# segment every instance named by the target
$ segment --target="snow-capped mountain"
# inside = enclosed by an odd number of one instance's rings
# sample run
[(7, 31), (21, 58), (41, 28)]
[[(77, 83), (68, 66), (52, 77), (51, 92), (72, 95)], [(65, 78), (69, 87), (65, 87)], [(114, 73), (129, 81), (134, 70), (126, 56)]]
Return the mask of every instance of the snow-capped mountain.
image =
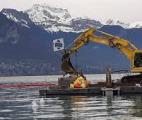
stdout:
[(142, 21), (138, 22), (135, 22), (129, 25), (129, 28), (142, 28)]
[(46, 31), (55, 32), (59, 31), (68, 32), (79, 32), (89, 27), (96, 27), (98, 28), (104, 26), (98, 21), (92, 20), (85, 18), (72, 18), (72, 17), (68, 11), (67, 9), (58, 8), (52, 7), (46, 4), (43, 5), (35, 4), (33, 7), (25, 11), (29, 16), (32, 21), (37, 25), (39, 25), (43, 27)]
[(116, 21), (115, 21), (111, 19), (110, 19), (106, 21), (106, 25), (116, 25), (120, 26), (124, 28), (129, 28), (130, 24), (128, 23), (123, 22), (118, 20)]
[(21, 11), (18, 11), (14, 9), (3, 9), (1, 12), (5, 15), (6, 15), (7, 18), (12, 20), (17, 23), (22, 25), (23, 26), (30, 28), (30, 25), (33, 25), (33, 23), (30, 19), (28, 15), (28, 14), (25, 13)]
[(32, 8), (27, 10), (26, 9), (26, 13), (28, 13), (32, 21), (35, 21), (33, 22), (37, 23), (44, 20), (45, 21), (55, 21), (59, 23), (64, 23), (62, 22), (67, 23), (68, 23), (68, 22), (71, 18), (71, 17), (67, 9), (57, 8), (50, 7), (49, 5), (45, 4), (44, 5), (34, 4)]
[[(32, 75), (57, 74), (61, 74), (60, 69), (60, 57), (59, 53), (53, 52), (52, 44), (53, 46), (52, 40), (60, 38), (64, 38), (64, 41), (66, 46), (70, 45), (73, 41), (79, 34), (74, 32), (62, 32), (52, 33), (48, 32), (36, 25), (31, 26), (30, 23), (34, 24), (28, 17), (24, 17), (24, 15), (28, 16), (26, 13), (10, 10), (6, 13), (4, 9), (2, 14), (0, 11), (0, 56), (1, 60), (0, 69), (0, 74), (5, 76), (5, 72), (8, 75)], [(102, 67), (99, 67), (103, 69), (107, 66), (111, 64), (112, 68), (129, 69), (128, 61), (124, 57), (119, 55), (114, 49), (109, 49), (108, 47), (104, 47), (98, 44), (95, 45), (96, 49), (93, 44), (88, 44), (87, 46), (82, 48), (79, 53), (79, 57), (80, 65), (84, 73), (92, 73), (97, 70), (99, 73), (103, 71), (93, 66), (97, 65)], [(142, 29), (125, 29), (119, 26), (113, 26), (107, 25), (100, 28), (99, 30), (130, 40), (139, 48), (142, 48), (141, 40), (142, 36)], [(72, 18), (66, 24), (62, 24), (63, 28), (66, 25), (73, 30), (78, 31), (82, 30), (89, 26), (94, 25), (99, 26), (101, 23), (87, 18), (74, 18), (70, 17)], [(22, 25), (23, 19), (28, 26), (30, 26), (30, 29)], [(100, 57), (100, 52), (96, 52), (98, 51), (103, 51)], [(41, 65), (39, 60), (43, 60)], [(120, 60), (122, 64), (117, 64)], [(140, 25), (140, 21), (139, 23), (134, 25)], [(12, 16), (8, 18), (9, 14)], [(15, 64), (13, 60), (16, 60)], [(90, 55), (93, 54), (93, 57)], [(105, 58), (105, 62), (103, 61)], [(6, 61), (6, 63), (2, 61)], [(31, 61), (30, 63), (27, 61)], [(42, 63), (47, 62), (44, 64)], [(113, 60), (112, 58), (113, 55)]]
[(99, 21), (92, 20), (88, 18), (83, 18), (79, 17), (81, 18), (75, 18), (71, 20), (70, 28), (71, 26), (73, 30), (76, 31), (83, 31), (88, 28), (91, 27), (99, 28), (103, 26)]
[(50, 31), (58, 31), (62, 29), (66, 30), (71, 29), (67, 26), (69, 25), (69, 20), (70, 22), (71, 17), (67, 9), (57, 8), (50, 7), (49, 5), (45, 4), (44, 5), (35, 4), (32, 8), (25, 11), (29, 16), (32, 21), (37, 25), (38, 25), (42, 26), (45, 30)]
[(138, 28), (142, 28), (142, 21), (138, 22), (131, 23), (127, 23), (119, 21), (120, 20), (115, 21), (111, 19), (110, 19), (106, 21), (106, 25), (117, 25), (122, 27), (126, 29)]
[(7, 18), (12, 20), (17, 23), (29, 28), (34, 24), (40, 27), (49, 32), (56, 32), (60, 31), (65, 32), (81, 32), (90, 27), (100, 28), (104, 26), (105, 25), (117, 25), (122, 27), (126, 29), (137, 28), (142, 28), (142, 22), (131, 23), (127, 23), (119, 21), (120, 20), (115, 21), (111, 19), (107, 20), (108, 21), (104, 24), (99, 21), (94, 20), (89, 18), (84, 18), (80, 17), (76, 18), (73, 18), (67, 9), (52, 7), (47, 4), (35, 4), (29, 9), (23, 12), (12, 9), (4, 9), (1, 11), (5, 16), (6, 14)]

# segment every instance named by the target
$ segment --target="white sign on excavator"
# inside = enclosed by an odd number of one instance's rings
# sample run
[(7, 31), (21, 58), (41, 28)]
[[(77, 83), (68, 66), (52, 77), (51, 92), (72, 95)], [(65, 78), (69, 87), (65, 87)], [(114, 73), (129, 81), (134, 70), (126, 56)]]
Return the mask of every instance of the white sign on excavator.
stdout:
[(65, 49), (64, 48), (64, 39), (62, 38), (57, 39), (53, 40), (53, 51), (57, 51)]

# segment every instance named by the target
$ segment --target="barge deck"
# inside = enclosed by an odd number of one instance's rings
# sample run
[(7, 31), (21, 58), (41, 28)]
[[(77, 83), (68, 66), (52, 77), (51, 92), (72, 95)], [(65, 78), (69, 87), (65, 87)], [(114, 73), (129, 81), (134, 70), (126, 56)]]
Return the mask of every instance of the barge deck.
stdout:
[[(74, 89), (47, 89), (39, 90), (39, 92), (40, 96), (44, 96), (46, 97), (54, 95), (68, 95), (79, 96), (94, 95), (92, 96), (99, 95), (104, 95), (104, 86), (103, 88), (101, 87), (90, 87), (92, 88), (88, 88)], [(113, 88), (109, 89), (109, 92), (110, 90), (113, 94), (114, 95), (130, 95), (141, 94), (142, 96), (142, 86), (138, 87), (139, 86), (121, 86), (123, 87), (119, 87), (119, 89), (114, 88), (113, 90)], [(107, 91), (108, 89), (107, 88), (105, 92)]]

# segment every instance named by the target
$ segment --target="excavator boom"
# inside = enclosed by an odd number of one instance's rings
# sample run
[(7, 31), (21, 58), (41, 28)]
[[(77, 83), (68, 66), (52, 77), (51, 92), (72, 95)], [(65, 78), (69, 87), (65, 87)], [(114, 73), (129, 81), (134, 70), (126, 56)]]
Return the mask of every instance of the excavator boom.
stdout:
[[(93, 42), (104, 45), (115, 48), (117, 49), (127, 57), (131, 64), (131, 72), (138, 73), (142, 73), (142, 50), (139, 50), (137, 47), (127, 40), (122, 38), (117, 37), (102, 31), (97, 30), (93, 28), (89, 28), (89, 29), (82, 33), (79, 37), (74, 40), (73, 44), (72, 44), (67, 48), (65, 53), (62, 58), (62, 69), (65, 73), (69, 73), (73, 74), (77, 73), (77, 72), (73, 66), (70, 60), (70, 55), (76, 52), (83, 46), (89, 42)], [(100, 34), (101, 35), (97, 35), (95, 34), (96, 32)]]

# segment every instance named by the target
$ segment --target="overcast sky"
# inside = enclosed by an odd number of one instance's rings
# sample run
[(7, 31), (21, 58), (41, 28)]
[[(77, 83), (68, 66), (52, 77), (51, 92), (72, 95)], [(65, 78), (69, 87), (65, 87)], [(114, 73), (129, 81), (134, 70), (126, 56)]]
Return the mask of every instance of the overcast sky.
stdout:
[(72, 16), (78, 17), (82, 16), (86, 17), (90, 17), (97, 20), (104, 21), (105, 21), (111, 18), (111, 19), (118, 20), (126, 22), (131, 22), (129, 23), (135, 22), (142, 21), (142, 0), (0, 0), (0, 10), (4, 8), (14, 8), (18, 10), (25, 10), (29, 8), (34, 4), (37, 4), (46, 3), (55, 7), (59, 7), (66, 8), (68, 9)]

